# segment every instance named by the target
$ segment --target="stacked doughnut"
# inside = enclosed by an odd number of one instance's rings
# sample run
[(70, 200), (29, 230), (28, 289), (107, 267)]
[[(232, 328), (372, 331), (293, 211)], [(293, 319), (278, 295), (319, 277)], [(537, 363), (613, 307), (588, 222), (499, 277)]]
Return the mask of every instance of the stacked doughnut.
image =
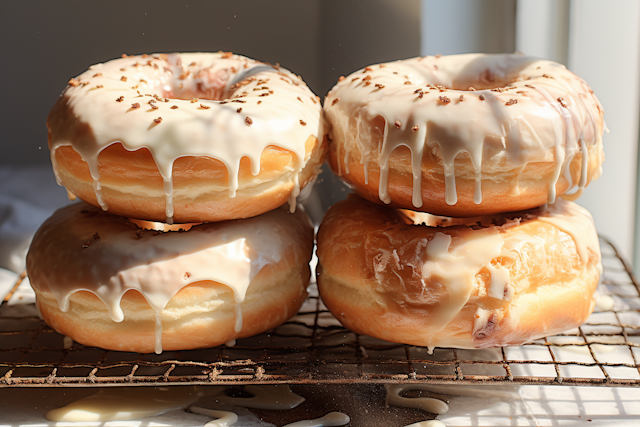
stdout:
[(279, 325), (295, 314), (304, 300), (310, 275), (309, 264), (313, 247), (313, 229), (304, 211), (296, 208), (296, 199), (313, 185), (327, 152), (321, 103), (299, 77), (282, 68), (227, 52), (128, 56), (91, 67), (68, 84), (51, 111), (47, 123), (52, 164), (58, 183), (83, 201), (58, 210), (36, 233), (27, 258), (27, 270), (43, 319), (56, 330), (82, 344), (110, 349), (143, 353), (209, 347), (247, 337)]
[(603, 108), (587, 84), (560, 64), (519, 54), (499, 55), (472, 54), (416, 58), (366, 67), (340, 80), (327, 96), (324, 107), (330, 130), (329, 165), (358, 194), (333, 206), (327, 213), (318, 234), (319, 290), (326, 305), (343, 324), (355, 331), (391, 341), (427, 346), (474, 348), (520, 344), (582, 324), (595, 307), (593, 295), (601, 273), (599, 244), (592, 218), (586, 210), (565, 199), (578, 198), (586, 184), (601, 175), (603, 119)]

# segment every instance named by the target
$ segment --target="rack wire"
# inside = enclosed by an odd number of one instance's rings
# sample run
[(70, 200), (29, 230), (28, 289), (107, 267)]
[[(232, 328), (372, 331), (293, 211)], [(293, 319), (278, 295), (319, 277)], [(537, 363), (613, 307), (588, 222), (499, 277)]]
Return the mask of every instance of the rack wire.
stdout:
[(426, 348), (387, 342), (354, 333), (342, 327), (325, 307), (312, 283), (309, 297), (297, 315), (282, 326), (253, 337), (239, 340), (234, 347), (221, 346), (208, 349), (165, 352), (159, 355), (108, 351), (73, 343), (47, 326), (39, 317), (34, 305), (0, 305), (0, 387), (109, 386), (195, 384), (200, 385), (213, 384), (228, 385), (293, 383), (420, 383), (443, 384), (517, 384), (640, 387), (640, 286), (628, 264), (608, 240), (601, 238), (604, 272), (599, 291), (599, 305), (585, 324), (578, 328), (516, 347), (476, 350), (437, 348), (431, 355)]

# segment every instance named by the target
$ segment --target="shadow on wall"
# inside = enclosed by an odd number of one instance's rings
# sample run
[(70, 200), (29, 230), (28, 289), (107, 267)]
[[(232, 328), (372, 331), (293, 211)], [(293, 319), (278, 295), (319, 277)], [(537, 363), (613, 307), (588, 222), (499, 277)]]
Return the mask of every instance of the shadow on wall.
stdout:
[(93, 3), (74, 0), (63, 4), (47, 1), (7, 2), (0, 5), (0, 38), (5, 65), (0, 71), (0, 75), (5, 82), (3, 112), (0, 124), (5, 136), (0, 143), (4, 151), (0, 164), (8, 165), (49, 164), (45, 122), (49, 110), (69, 79), (81, 73), (92, 64), (106, 61), (126, 54), (185, 51), (230, 51), (273, 63), (277, 62), (303, 77), (315, 93), (323, 97), (339, 77), (369, 64), (419, 55), (420, 49), (420, 0), (395, 1), (387, 0), (311, 0), (302, 2), (297, 0), (173, 1), (117, 1)]

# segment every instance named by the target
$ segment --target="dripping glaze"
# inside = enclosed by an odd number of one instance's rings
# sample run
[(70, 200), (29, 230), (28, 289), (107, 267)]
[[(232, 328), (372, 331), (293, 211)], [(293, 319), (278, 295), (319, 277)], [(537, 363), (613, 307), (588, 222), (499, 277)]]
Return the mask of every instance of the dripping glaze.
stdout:
[[(222, 53), (205, 53), (163, 54), (124, 57), (94, 66), (71, 81), (50, 113), (47, 123), (50, 133), (50, 155), (57, 181), (62, 185), (55, 154), (60, 146), (71, 146), (88, 165), (97, 202), (104, 211), (109, 208), (103, 197), (98, 157), (104, 149), (116, 143), (131, 151), (145, 148), (149, 150), (163, 180), (167, 223), (172, 223), (174, 214), (173, 205), (174, 192), (172, 170), (175, 159), (187, 156), (202, 156), (220, 160), (227, 167), (229, 197), (234, 198), (238, 189), (238, 175), (241, 158), (246, 157), (251, 161), (251, 172), (255, 177), (260, 171), (260, 155), (267, 146), (276, 146), (294, 153), (296, 160), (290, 204), (292, 211), (300, 191), (299, 174), (309, 159), (310, 153), (305, 153), (305, 142), (311, 135), (321, 141), (324, 134), (324, 124), (319, 101), (299, 77), (277, 65), (271, 66), (242, 56)], [(78, 138), (63, 125), (68, 120), (89, 125), (89, 135)], [(67, 110), (76, 116), (70, 119)]]
[[(390, 155), (400, 146), (407, 147), (411, 153), (411, 171), (413, 178), (412, 203), (415, 208), (422, 207), (423, 174), (421, 164), (426, 151), (439, 155), (444, 171), (445, 201), (450, 206), (457, 203), (455, 158), (463, 152), (469, 155), (475, 181), (474, 204), (482, 204), (482, 183), (488, 173), (503, 169), (506, 161), (511, 174), (532, 162), (554, 163), (554, 171), (548, 183), (548, 204), (556, 199), (556, 185), (562, 175), (568, 182), (568, 192), (577, 197), (589, 180), (600, 177), (601, 167), (591, 176), (587, 177), (588, 151), (594, 151), (600, 166), (602, 161), (602, 134), (604, 127), (602, 106), (587, 84), (560, 64), (518, 54), (508, 55), (465, 54), (459, 55), (414, 58), (364, 68), (341, 80), (328, 94), (324, 107), (337, 151), (337, 173), (348, 179), (350, 153), (357, 152), (364, 167), (364, 182), (368, 184), (370, 162), (377, 163), (380, 170), (378, 191), (380, 200), (386, 204), (392, 203), (388, 188)], [(579, 182), (572, 182), (569, 168), (572, 160), (578, 153), (582, 153), (582, 167)], [(377, 143), (368, 124), (377, 117), (383, 117), (382, 141)]]
[[(227, 286), (232, 290), (235, 300), (235, 332), (242, 330), (242, 313), (241, 306), (251, 282), (265, 266), (279, 262), (284, 251), (296, 243), (309, 227), (308, 218), (301, 208), (294, 214), (278, 209), (251, 219), (187, 226), (188, 232), (171, 231), (163, 232), (142, 227), (156, 227), (165, 225), (143, 221), (135, 223), (131, 220), (102, 212), (97, 208), (84, 203), (76, 203), (60, 209), (41, 226), (36, 235), (27, 257), (27, 267), (34, 290), (53, 294), (61, 311), (69, 311), (71, 295), (79, 291), (87, 291), (97, 296), (105, 305), (113, 322), (124, 321), (124, 312), (120, 305), (122, 298), (127, 291), (134, 290), (142, 294), (155, 313), (155, 352), (162, 352), (162, 318), (172, 314), (163, 312), (168, 303), (180, 290), (193, 283), (210, 280)], [(69, 259), (81, 261), (70, 267)]]

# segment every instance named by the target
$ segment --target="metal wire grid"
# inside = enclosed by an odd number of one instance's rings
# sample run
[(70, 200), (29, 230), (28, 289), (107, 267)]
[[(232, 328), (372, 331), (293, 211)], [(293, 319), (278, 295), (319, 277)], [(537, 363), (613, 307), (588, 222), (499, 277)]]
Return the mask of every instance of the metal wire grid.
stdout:
[(503, 384), (574, 385), (640, 387), (640, 287), (627, 263), (621, 259), (615, 247), (602, 238), (604, 277), (599, 291), (606, 307), (601, 307), (579, 328), (517, 347), (482, 350), (437, 349), (430, 355), (426, 348), (386, 342), (354, 333), (342, 327), (326, 308), (312, 285), (311, 295), (294, 318), (272, 331), (238, 341), (235, 346), (147, 355), (103, 350), (68, 342), (40, 319), (34, 306), (8, 306), (6, 302), (0, 306), (0, 387), (17, 386), (106, 386), (192, 384), (305, 383), (364, 383)]

